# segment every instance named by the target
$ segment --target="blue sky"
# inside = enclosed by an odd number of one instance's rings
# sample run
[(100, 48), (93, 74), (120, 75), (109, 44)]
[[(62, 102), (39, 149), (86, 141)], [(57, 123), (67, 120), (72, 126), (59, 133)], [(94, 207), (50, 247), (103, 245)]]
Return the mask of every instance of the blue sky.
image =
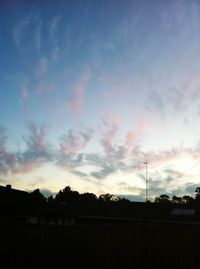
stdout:
[(199, 1), (113, 1), (16, 1), (0, 1), (0, 164), (0, 182), (3, 186), (8, 183), (17, 188), (29, 190), (36, 188), (45, 189), (51, 192), (56, 192), (68, 185), (80, 192), (90, 191), (98, 195), (107, 192), (119, 195), (128, 195), (137, 200), (145, 199), (145, 166), (141, 163), (148, 160), (149, 199), (163, 193), (180, 196), (186, 194), (194, 195), (195, 188), (200, 184), (199, 176), (200, 146), (199, 140), (200, 132), (199, 122), (200, 114), (200, 5)]

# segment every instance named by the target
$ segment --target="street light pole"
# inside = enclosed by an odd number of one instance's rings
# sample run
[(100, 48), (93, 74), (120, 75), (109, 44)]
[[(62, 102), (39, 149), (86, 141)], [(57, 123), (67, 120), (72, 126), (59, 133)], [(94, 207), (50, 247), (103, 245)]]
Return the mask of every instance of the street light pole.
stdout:
[(145, 178), (146, 188), (145, 192), (146, 196), (145, 194), (146, 198), (145, 196), (146, 202), (148, 202), (148, 161), (143, 161), (145, 162), (138, 162), (144, 164), (145, 164)]
[(143, 163), (145, 164), (146, 172), (145, 181), (146, 179), (146, 203), (148, 200), (148, 162), (146, 161)]

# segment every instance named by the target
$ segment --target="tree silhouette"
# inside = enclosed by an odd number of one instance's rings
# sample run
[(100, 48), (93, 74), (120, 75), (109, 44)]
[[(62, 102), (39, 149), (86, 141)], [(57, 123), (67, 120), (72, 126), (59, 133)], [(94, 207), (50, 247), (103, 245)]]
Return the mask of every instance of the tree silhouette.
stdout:
[(196, 200), (200, 201), (200, 187), (197, 187), (195, 191), (196, 192), (195, 199)]
[(39, 189), (36, 189), (30, 193), (30, 195), (31, 203), (36, 206), (44, 206), (46, 203), (46, 199), (40, 191)]
[(52, 195), (50, 195), (47, 199), (48, 206), (49, 205), (54, 205), (55, 203), (55, 201)]
[(114, 201), (118, 201), (120, 199), (118, 197), (112, 194), (106, 193), (108, 194), (103, 194), (99, 196), (99, 200), (101, 201), (108, 202)]
[(155, 198), (155, 202), (158, 203), (170, 203), (169, 196), (165, 194), (161, 194), (160, 196), (156, 197)]
[(80, 200), (80, 196), (79, 192), (71, 190), (71, 188), (72, 187), (68, 186), (66, 187), (62, 190), (61, 190), (56, 194), (55, 199), (56, 202), (62, 205), (67, 205), (67, 206), (75, 204)]
[(122, 197), (124, 198), (120, 198), (120, 196), (118, 202), (121, 204), (125, 204), (130, 203), (130, 200), (126, 198)]
[(194, 200), (194, 198), (188, 195), (184, 195), (182, 198), (184, 203), (189, 204), (191, 204)]
[(173, 196), (172, 199), (172, 203), (176, 203), (180, 204), (183, 203), (183, 198), (181, 197)]
[(97, 196), (95, 194), (86, 192), (86, 193), (81, 194), (80, 197), (81, 202), (86, 203), (90, 203), (98, 201), (97, 200)]

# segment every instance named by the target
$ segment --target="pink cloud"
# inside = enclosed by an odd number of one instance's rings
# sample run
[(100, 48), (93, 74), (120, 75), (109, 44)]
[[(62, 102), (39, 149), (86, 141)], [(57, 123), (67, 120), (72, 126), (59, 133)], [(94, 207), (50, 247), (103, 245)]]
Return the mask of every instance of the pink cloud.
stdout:
[(135, 144), (137, 140), (141, 137), (141, 134), (142, 136), (144, 132), (146, 127), (146, 123), (142, 117), (140, 120), (139, 118), (138, 124), (135, 130), (129, 130), (126, 135), (125, 142), (125, 146), (130, 146)]
[(157, 153), (153, 152), (148, 152), (150, 153), (145, 154), (145, 160), (146, 160), (153, 165), (159, 166), (160, 165), (164, 165), (173, 160), (175, 160), (187, 151), (181, 147), (180, 148), (176, 148), (166, 151), (162, 151)]
[(79, 114), (82, 108), (83, 104), (83, 95), (81, 91), (78, 91), (80, 90), (76, 88), (75, 91), (71, 97), (69, 101), (70, 103), (70, 107), (72, 108), (73, 112), (76, 112), (74, 113)]
[(72, 90), (72, 94), (70, 98), (69, 99), (69, 105), (72, 111), (76, 114), (80, 114), (81, 111), (83, 107), (84, 99), (84, 94), (87, 87), (87, 84), (91, 77), (90, 71), (88, 69), (84, 71), (80, 79), (79, 83), (74, 86)]
[(137, 135), (135, 131), (129, 130), (126, 135), (126, 139), (125, 143), (126, 145), (130, 145), (134, 143), (137, 137)]
[(80, 150), (84, 148), (88, 144), (91, 139), (92, 135), (92, 131), (93, 130), (89, 129), (82, 132), (76, 133), (71, 130), (69, 130), (67, 134), (62, 136), (60, 146), (60, 152), (62, 156), (63, 156), (75, 153)]
[(12, 168), (13, 173), (28, 173), (40, 167), (46, 163), (52, 160), (53, 155), (52, 154), (50, 145), (46, 142), (46, 134), (45, 129), (43, 125), (39, 126), (37, 126), (32, 122), (28, 122), (27, 126), (29, 131), (29, 135), (24, 137), (24, 140), (26, 144), (26, 148), (25, 151), (16, 156), (17, 161), (16, 165), (13, 170)]
[[(101, 128), (102, 134), (102, 138), (100, 141), (104, 154), (107, 156), (108, 160), (117, 161), (121, 160), (128, 157), (133, 151), (133, 147), (136, 148), (137, 144), (136, 144), (143, 134), (146, 128), (146, 121), (141, 117), (138, 121), (136, 128), (134, 130), (130, 130), (126, 133), (124, 143), (120, 144), (115, 143), (115, 141), (119, 133), (121, 124), (122, 124), (122, 118), (118, 115), (114, 117), (109, 114), (110, 113), (105, 113), (102, 126)], [(135, 155), (135, 150), (134, 153)]]
[(106, 155), (110, 155), (111, 151), (112, 153), (112, 148), (113, 142), (116, 137), (120, 126), (122, 122), (122, 118), (118, 115), (116, 115), (112, 120), (111, 117), (107, 112), (104, 116), (103, 123), (103, 127), (102, 125), (103, 131), (103, 139), (101, 140), (101, 144), (103, 148), (103, 150)]
[(42, 166), (42, 163), (34, 162), (30, 162), (28, 163), (27, 163), (14, 169), (13, 171), (16, 175), (17, 174), (29, 173), (38, 168)]

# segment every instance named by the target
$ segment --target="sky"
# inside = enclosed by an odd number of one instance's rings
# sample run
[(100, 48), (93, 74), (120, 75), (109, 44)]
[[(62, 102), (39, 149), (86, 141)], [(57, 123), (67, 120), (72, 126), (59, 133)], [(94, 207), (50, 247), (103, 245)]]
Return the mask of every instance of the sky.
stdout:
[[(10, 184), (15, 188), (26, 190), (40, 189), (45, 195), (54, 194), (67, 185), (80, 192), (92, 192), (98, 195), (108, 193), (122, 196), (135, 201), (144, 201), (146, 187), (148, 190), (148, 199), (153, 200), (155, 196), (165, 193), (171, 196), (195, 195), (195, 188), (200, 185), (200, 10), (200, 1), (175, 0), (171, 1), (155, 0), (126, 1), (110, 0), (43, 1), (1, 0), (0, 5), (0, 185)], [(147, 186), (146, 183), (146, 167), (144, 162), (148, 162), (147, 169)]]

